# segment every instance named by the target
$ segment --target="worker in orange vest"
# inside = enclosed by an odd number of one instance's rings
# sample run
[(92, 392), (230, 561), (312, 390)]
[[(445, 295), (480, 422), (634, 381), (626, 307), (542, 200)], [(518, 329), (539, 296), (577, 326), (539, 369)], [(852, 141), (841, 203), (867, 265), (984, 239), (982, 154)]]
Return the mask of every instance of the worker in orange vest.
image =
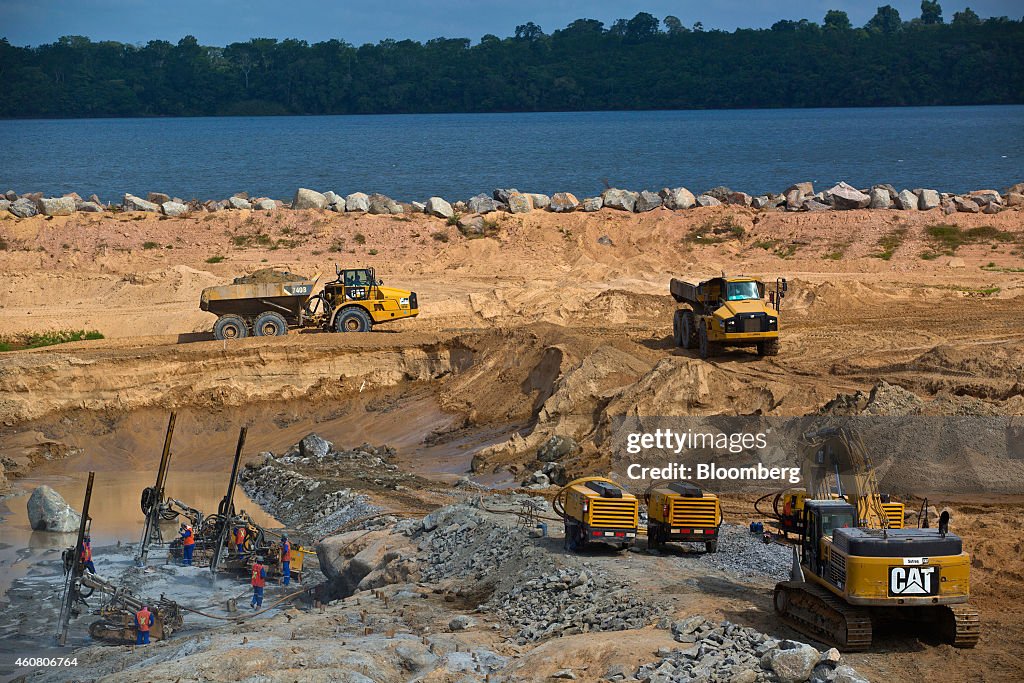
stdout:
[(149, 611), (147, 606), (143, 605), (141, 609), (136, 613), (135, 618), (137, 633), (136, 645), (150, 644), (150, 630), (155, 620), (153, 614)]
[(245, 552), (244, 551), (244, 546), (246, 535), (246, 527), (241, 525), (234, 528), (234, 536), (237, 553), (239, 558), (244, 559)]
[(291, 551), (291, 546), (287, 534), (282, 534), (281, 539), (281, 551), (282, 573), (282, 584), (286, 586), (290, 584), (290, 573)]
[(92, 560), (91, 539), (89, 535), (86, 535), (83, 540), (80, 559), (84, 568), (94, 574), (96, 573), (96, 569)]
[(263, 558), (257, 557), (252, 567), (251, 582), (253, 589), (253, 595), (251, 603), (252, 610), (262, 606), (265, 583), (267, 574), (265, 566), (262, 564)]
[(187, 525), (186, 523), (182, 523), (180, 529), (180, 534), (182, 538), (183, 546), (183, 566), (191, 566), (192, 562), (195, 540), (194, 534), (191, 525)]

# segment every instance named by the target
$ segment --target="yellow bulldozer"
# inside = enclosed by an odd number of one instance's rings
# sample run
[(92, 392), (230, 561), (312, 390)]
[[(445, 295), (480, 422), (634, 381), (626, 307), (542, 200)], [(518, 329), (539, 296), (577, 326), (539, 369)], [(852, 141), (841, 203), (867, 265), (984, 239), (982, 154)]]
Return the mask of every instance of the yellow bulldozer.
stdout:
[(416, 292), (387, 287), (377, 277), (373, 268), (340, 269), (336, 266), (336, 279), (327, 283), (318, 291), (319, 274), (311, 279), (276, 271), (261, 271), (251, 276), (237, 278), (232, 284), (206, 288), (201, 292), (200, 309), (218, 315), (213, 328), (215, 338), (219, 340), (241, 338), (249, 336), (275, 336), (287, 334), (289, 329), (316, 328), (339, 332), (369, 332), (374, 325), (417, 316), (419, 312)]
[(552, 502), (553, 509), (563, 520), (565, 529), (564, 542), (565, 549), (571, 551), (581, 550), (591, 543), (603, 543), (623, 550), (636, 542), (639, 524), (639, 502), (637, 497), (627, 491), (620, 485), (609, 479), (598, 477), (586, 477), (571, 481), (559, 491)]
[[(846, 651), (868, 650), (872, 643), (873, 624), (884, 619), (895, 619), (913, 626), (937, 626), (943, 639), (957, 647), (974, 647), (980, 635), (980, 615), (968, 602), (970, 593), (970, 560), (959, 537), (949, 531), (949, 513), (943, 513), (938, 528), (892, 528), (877, 487), (873, 468), (862, 443), (847, 427), (824, 426), (804, 435), (804, 477), (808, 495), (803, 501), (799, 544), (795, 545), (790, 580), (778, 583), (773, 594), (775, 612), (785, 621), (810, 636)], [(864, 510), (849, 501), (864, 501)]]
[(647, 531), (648, 547), (656, 549), (668, 542), (690, 542), (703, 543), (706, 551), (711, 554), (717, 551), (719, 532), (722, 521), (721, 505), (717, 495), (704, 491), (692, 482), (675, 481), (671, 482), (656, 482), (647, 489), (644, 496), (648, 517)]
[(675, 346), (687, 349), (697, 348), (701, 358), (707, 358), (724, 346), (754, 346), (759, 356), (776, 356), (779, 351), (779, 308), (789, 286), (784, 278), (777, 279), (774, 291), (768, 291), (764, 282), (745, 276), (722, 276), (695, 283), (674, 279), (670, 283), (670, 292), (677, 303), (683, 306), (675, 311), (673, 319), (673, 335)]

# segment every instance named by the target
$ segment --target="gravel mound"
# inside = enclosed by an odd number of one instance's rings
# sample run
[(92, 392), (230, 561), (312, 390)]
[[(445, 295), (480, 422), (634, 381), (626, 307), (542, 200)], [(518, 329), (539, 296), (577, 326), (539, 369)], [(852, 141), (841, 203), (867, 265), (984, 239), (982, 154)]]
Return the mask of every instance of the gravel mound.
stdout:
[[(681, 544), (685, 546), (692, 545), (702, 553), (696, 561), (700, 563), (740, 578), (762, 580), (766, 579), (778, 581), (787, 580), (792, 562), (792, 550), (788, 547), (777, 543), (765, 544), (760, 535), (750, 533), (746, 527), (732, 524), (723, 524), (720, 529), (718, 553), (703, 553), (703, 546), (699, 544)], [(693, 562), (688, 556), (687, 563)]]
[(544, 574), (526, 582), (491, 603), (501, 617), (517, 629), (516, 642), (520, 645), (549, 638), (595, 631), (616, 631), (642, 628), (648, 625), (657, 609), (630, 592), (628, 583), (613, 581), (603, 577), (596, 577), (587, 569), (561, 569), (555, 572)]

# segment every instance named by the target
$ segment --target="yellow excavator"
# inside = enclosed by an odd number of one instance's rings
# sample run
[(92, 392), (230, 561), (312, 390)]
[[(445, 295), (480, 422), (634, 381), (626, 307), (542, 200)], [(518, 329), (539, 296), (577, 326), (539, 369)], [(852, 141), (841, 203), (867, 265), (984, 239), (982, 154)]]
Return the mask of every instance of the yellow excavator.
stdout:
[[(896, 619), (913, 624), (937, 626), (944, 641), (963, 648), (976, 646), (980, 633), (980, 615), (968, 602), (970, 593), (970, 558), (964, 550), (961, 538), (949, 532), (949, 515), (944, 511), (936, 528), (892, 528), (878, 489), (873, 467), (859, 438), (848, 427), (825, 426), (804, 434), (804, 478), (808, 496), (803, 502), (800, 541), (795, 546), (790, 580), (776, 584), (773, 596), (775, 612), (786, 622), (806, 634), (845, 651), (867, 650), (872, 644), (873, 623), (883, 619)], [(849, 501), (864, 501), (863, 505), (852, 505)]]

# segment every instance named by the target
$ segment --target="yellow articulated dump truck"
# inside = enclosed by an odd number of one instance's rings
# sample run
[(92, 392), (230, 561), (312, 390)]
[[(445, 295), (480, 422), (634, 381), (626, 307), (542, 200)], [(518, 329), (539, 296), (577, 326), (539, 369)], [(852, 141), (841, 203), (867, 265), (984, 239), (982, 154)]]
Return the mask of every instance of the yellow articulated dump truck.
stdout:
[(588, 477), (572, 481), (559, 491), (552, 503), (554, 511), (563, 519), (565, 527), (564, 548), (570, 551), (581, 550), (591, 543), (601, 543), (624, 549), (636, 542), (639, 523), (639, 500), (612, 480), (598, 477)]
[(368, 332), (374, 325), (417, 316), (419, 312), (416, 292), (382, 286), (384, 281), (377, 279), (373, 268), (340, 269), (336, 266), (336, 279), (327, 283), (318, 291), (319, 274), (311, 279), (289, 273), (265, 270), (235, 280), (231, 285), (204, 288), (201, 295), (200, 309), (218, 315), (213, 331), (217, 340), (242, 338), (249, 336), (276, 336), (286, 334), (289, 329), (315, 328), (340, 332)]
[(716, 553), (722, 517), (720, 502), (716, 495), (703, 491), (696, 485), (690, 482), (677, 481), (652, 484), (645, 494), (648, 516), (647, 535), (649, 548), (656, 549), (668, 542), (690, 542), (703, 543), (707, 553)]
[(779, 309), (788, 287), (786, 280), (780, 277), (776, 282), (775, 290), (766, 294), (766, 284), (753, 278), (741, 276), (729, 277), (724, 276), (693, 283), (673, 278), (670, 283), (670, 292), (676, 302), (685, 306), (675, 311), (673, 321), (673, 337), (676, 346), (686, 349), (698, 348), (700, 357), (707, 358), (723, 346), (754, 346), (759, 356), (773, 356), (779, 353)]

